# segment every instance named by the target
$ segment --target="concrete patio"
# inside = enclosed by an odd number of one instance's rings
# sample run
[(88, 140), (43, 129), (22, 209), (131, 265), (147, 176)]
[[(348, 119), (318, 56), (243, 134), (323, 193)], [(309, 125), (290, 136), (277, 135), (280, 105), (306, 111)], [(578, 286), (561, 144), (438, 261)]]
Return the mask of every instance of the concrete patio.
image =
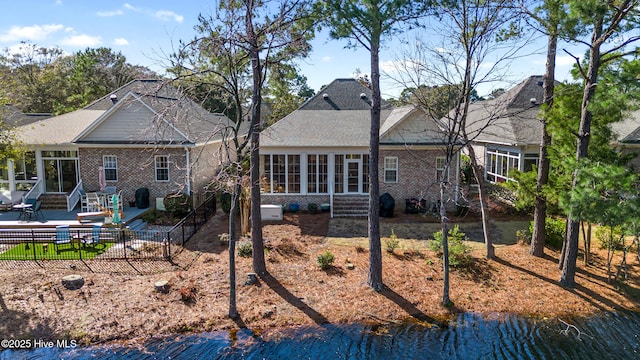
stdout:
[[(0, 211), (0, 229), (31, 228), (54, 228), (58, 225), (69, 225), (75, 228), (86, 227), (91, 227), (94, 225), (102, 225), (104, 221), (104, 217), (87, 218), (80, 222), (77, 219), (77, 214), (82, 211), (78, 207), (70, 212), (58, 209), (54, 210), (44, 209), (41, 210), (43, 216), (32, 216), (31, 219), (20, 219), (21, 211), (11, 210), (13, 211)], [(135, 207), (128, 207), (124, 206), (124, 212), (123, 223), (126, 224), (140, 217), (147, 212), (153, 210), (153, 207), (142, 209)]]

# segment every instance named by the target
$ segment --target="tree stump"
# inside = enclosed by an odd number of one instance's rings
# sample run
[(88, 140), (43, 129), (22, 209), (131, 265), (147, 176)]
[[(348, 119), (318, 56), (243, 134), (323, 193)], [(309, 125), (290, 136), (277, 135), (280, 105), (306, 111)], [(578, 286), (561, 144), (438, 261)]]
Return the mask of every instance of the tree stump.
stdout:
[(162, 280), (155, 282), (154, 286), (155, 286), (156, 291), (163, 293), (167, 293), (169, 289), (169, 282), (166, 280)]
[(62, 285), (67, 289), (72, 290), (76, 290), (81, 288), (84, 284), (84, 279), (82, 276), (75, 274), (71, 274), (73, 275), (68, 275), (63, 277), (62, 280)]

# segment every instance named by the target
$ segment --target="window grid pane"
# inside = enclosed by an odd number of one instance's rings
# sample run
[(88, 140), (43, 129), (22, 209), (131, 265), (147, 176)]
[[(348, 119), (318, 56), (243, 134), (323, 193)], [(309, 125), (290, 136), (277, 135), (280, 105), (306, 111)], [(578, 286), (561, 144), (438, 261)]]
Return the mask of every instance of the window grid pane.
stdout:
[(105, 179), (108, 181), (116, 181), (118, 180), (117, 175), (117, 160), (116, 156), (108, 155), (103, 157), (103, 167), (105, 174)]
[(398, 171), (398, 157), (384, 157), (384, 182), (389, 183), (396, 183), (398, 179), (397, 175)]
[(288, 172), (288, 186), (287, 193), (300, 193), (300, 155), (288, 155), (288, 164), (287, 168)]
[(168, 157), (166, 156), (156, 156), (155, 160), (156, 174), (156, 181), (169, 181), (169, 174)]

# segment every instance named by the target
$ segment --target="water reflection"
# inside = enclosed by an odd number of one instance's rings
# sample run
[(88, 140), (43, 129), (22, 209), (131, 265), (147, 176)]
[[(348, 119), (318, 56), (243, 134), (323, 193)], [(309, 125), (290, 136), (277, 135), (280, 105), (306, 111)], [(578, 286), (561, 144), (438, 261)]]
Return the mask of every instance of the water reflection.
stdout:
[(485, 315), (468, 313), (460, 315), (444, 327), (435, 326), (424, 323), (369, 325), (324, 325), (302, 328), (276, 330), (257, 336), (247, 329), (232, 333), (220, 332), (163, 338), (150, 341), (140, 348), (109, 346), (98, 346), (64, 351), (40, 349), (28, 352), (0, 352), (0, 359), (35, 359), (48, 358), (83, 359), (87, 358), (110, 359), (321, 359), (640, 359), (640, 315), (633, 313), (609, 313), (588, 318), (553, 320), (535, 319), (503, 314)]

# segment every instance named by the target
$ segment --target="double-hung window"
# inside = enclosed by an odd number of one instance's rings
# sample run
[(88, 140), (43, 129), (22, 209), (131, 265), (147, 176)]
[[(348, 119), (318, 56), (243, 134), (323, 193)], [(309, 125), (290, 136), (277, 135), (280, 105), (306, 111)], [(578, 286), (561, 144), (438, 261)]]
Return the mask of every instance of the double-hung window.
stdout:
[(164, 155), (155, 156), (155, 180), (159, 182), (165, 182), (169, 181), (169, 161), (168, 156)]
[(113, 155), (104, 155), (103, 158), (103, 167), (106, 181), (118, 181), (117, 166), (117, 157)]
[(384, 157), (384, 183), (398, 183), (398, 157)]
[(448, 171), (445, 172), (446, 164), (446, 158), (444, 157), (437, 157), (436, 160), (436, 178), (438, 182), (445, 180), (445, 181), (448, 180)]

